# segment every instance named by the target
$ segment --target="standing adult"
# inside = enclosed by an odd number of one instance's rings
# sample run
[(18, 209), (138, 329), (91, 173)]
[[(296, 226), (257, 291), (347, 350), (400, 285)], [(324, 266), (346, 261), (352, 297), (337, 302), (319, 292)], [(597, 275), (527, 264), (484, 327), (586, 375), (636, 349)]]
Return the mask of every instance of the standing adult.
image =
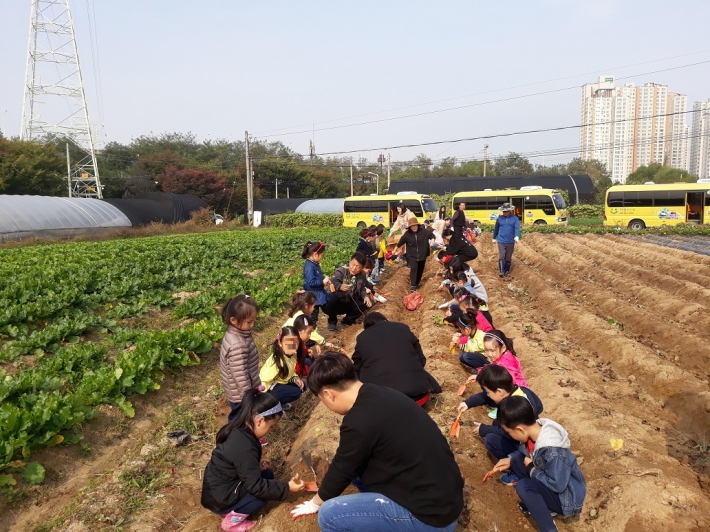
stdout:
[(439, 209), (439, 210), (436, 217), (437, 220), (446, 220), (447, 218), (446, 206), (442, 205)]
[(414, 217), (409, 220), (407, 231), (400, 238), (394, 253), (406, 245), (408, 263), (410, 268), (410, 279), (412, 292), (418, 289), (422, 278), (427, 257), (430, 255), (430, 249), (429, 240), (435, 240), (433, 233), (423, 228)]
[(409, 220), (414, 217), (413, 213), (409, 209), (405, 207), (404, 202), (400, 200), (396, 207), (396, 211), (397, 215), (395, 220), (390, 230), (389, 235), (390, 237), (399, 232), (403, 232), (407, 230)]
[[(342, 532), (358, 530), (430, 532), (455, 530), (463, 505), (463, 479), (450, 448), (440, 429), (427, 413), (409, 398), (394, 389), (358, 381), (353, 363), (343, 354), (328, 353), (316, 359), (311, 367), (307, 384), (311, 392), (319, 398), (328, 409), (343, 416), (338, 449), (316, 495), (293, 509), (291, 514), (294, 518), (317, 513), (320, 530), (326, 532)], [(362, 493), (342, 496), (342, 492), (353, 482)]]
[(503, 214), (498, 216), (494, 229), (492, 241), (497, 242), (499, 255), (499, 268), (501, 277), (507, 277), (510, 273), (511, 264), (515, 243), (519, 241), (521, 236), (520, 229), (520, 222), (517, 216), (513, 216), (514, 206), (506, 202), (498, 210)]
[(357, 337), (356, 344), (352, 359), (358, 378), (363, 382), (392, 388), (406, 395), (422, 406), (428, 401), (431, 393), (441, 393), (441, 388), (436, 379), (425, 370), (426, 359), (419, 340), (405, 324), (388, 321), (384, 315), (378, 312), (371, 312), (366, 316), (363, 324), (364, 330)]
[(453, 230), (455, 236), (459, 236), (463, 237), (464, 230), (466, 227), (466, 218), (465, 213), (466, 203), (462, 202), (458, 204), (458, 209), (452, 214), (450, 225)]
[(336, 331), (338, 315), (346, 314), (341, 323), (346, 327), (351, 325), (364, 314), (365, 310), (374, 304), (370, 294), (373, 286), (367, 281), (367, 277), (363, 270), (367, 259), (361, 252), (357, 252), (352, 255), (348, 265), (338, 268), (330, 279), (334, 290), (329, 296), (328, 302), (323, 306), (322, 310), (328, 317), (328, 331)]

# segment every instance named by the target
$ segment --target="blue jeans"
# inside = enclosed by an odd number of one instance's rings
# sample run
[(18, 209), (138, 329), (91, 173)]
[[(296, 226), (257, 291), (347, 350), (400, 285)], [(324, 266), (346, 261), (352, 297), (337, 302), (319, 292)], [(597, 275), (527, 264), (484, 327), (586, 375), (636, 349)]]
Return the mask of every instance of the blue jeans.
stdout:
[(467, 366), (475, 368), (480, 368), (486, 365), (490, 364), (490, 362), (483, 354), (479, 353), (462, 352), (459, 358), (461, 363)]
[(495, 458), (500, 459), (507, 458), (510, 454), (514, 453), (518, 450), (519, 444), (511, 438), (507, 438), (497, 433), (488, 433), (484, 439), (484, 444), (486, 448)]
[(530, 477), (524, 464), (524, 456), (520, 453), (515, 453), (511, 459), (511, 471), (520, 479), (515, 486), (518, 495), (522, 502), (527, 508), (539, 528), (541, 532), (557, 532), (557, 528), (550, 513), (563, 514), (559, 496), (540, 482)]
[(296, 384), (276, 384), (268, 391), (277, 397), (282, 405), (293, 402), (300, 398), (303, 392)]
[(228, 424), (233, 422), (235, 420), (239, 413), (241, 405), (241, 403), (235, 403), (229, 402), (231, 409), (230, 413), (228, 417)]
[(457, 525), (458, 519), (444, 528), (438, 528), (427, 525), (420, 521), (408, 510), (381, 494), (375, 493), (361, 493), (350, 495), (340, 496), (324, 502), (319, 510), (318, 517), (319, 528), (323, 532), (358, 532), (362, 531), (391, 532), (429, 532), (440, 531), (453, 532)]
[[(256, 512), (266, 505), (268, 501), (259, 499), (250, 494), (246, 494), (243, 498), (238, 501), (235, 506), (221, 514), (225, 515), (232, 511), (239, 514), (250, 515)], [(262, 478), (269, 480), (274, 480), (274, 475), (271, 469), (267, 469), (262, 472)]]

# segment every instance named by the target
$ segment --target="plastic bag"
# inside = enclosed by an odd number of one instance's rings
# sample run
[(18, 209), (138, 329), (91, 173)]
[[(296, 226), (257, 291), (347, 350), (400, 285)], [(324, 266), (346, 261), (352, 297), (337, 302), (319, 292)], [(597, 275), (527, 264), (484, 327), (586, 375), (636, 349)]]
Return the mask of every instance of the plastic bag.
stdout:
[(403, 298), (403, 302), (404, 306), (407, 310), (414, 311), (418, 309), (423, 303), (423, 298), (419, 292), (415, 291), (408, 295)]

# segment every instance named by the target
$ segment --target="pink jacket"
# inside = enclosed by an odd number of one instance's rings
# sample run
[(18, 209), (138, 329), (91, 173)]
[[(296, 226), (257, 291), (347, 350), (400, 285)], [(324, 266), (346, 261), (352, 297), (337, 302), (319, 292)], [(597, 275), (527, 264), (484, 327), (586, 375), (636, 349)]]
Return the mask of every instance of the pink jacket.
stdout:
[(504, 367), (512, 374), (514, 384), (521, 387), (529, 388), (529, 386), (522, 371), (521, 365), (519, 359), (507, 350), (502, 356), (492, 363)]
[(477, 328), (485, 333), (493, 330), (492, 326), (483, 314), (479, 312), (476, 317)]

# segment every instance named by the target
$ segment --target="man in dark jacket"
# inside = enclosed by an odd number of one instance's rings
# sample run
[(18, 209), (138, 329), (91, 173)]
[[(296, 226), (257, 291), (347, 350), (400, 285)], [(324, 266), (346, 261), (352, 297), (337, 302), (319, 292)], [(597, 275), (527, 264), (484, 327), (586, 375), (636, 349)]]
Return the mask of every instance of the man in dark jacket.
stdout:
[(466, 227), (467, 226), (465, 213), (466, 203), (462, 202), (458, 205), (458, 209), (452, 214), (450, 225), (453, 230), (455, 236), (463, 237), (463, 234)]
[(408, 223), (408, 228), (398, 242), (395, 252), (396, 255), (402, 247), (406, 244), (407, 256), (410, 268), (410, 273), (411, 291), (413, 292), (419, 288), (427, 257), (430, 255), (430, 240), (435, 240), (436, 237), (419, 224), (416, 218), (411, 218)]
[(442, 238), (447, 247), (446, 249), (448, 255), (457, 256), (461, 260), (465, 262), (476, 259), (478, 255), (477, 248), (468, 242), (463, 235), (456, 235), (451, 229), (446, 229), (442, 234)]
[(358, 378), (364, 383), (368, 383), (391, 387), (418, 402), (432, 393), (441, 393), (441, 388), (436, 380), (424, 369), (426, 361), (420, 342), (406, 324), (389, 322), (385, 316), (378, 312), (371, 312), (364, 319), (364, 331), (358, 335), (352, 359)]
[(345, 318), (341, 322), (343, 326), (350, 326), (365, 313), (366, 309), (372, 306), (373, 300), (370, 294), (373, 287), (369, 282), (363, 270), (367, 258), (361, 252), (356, 252), (352, 256), (347, 266), (339, 267), (330, 279), (335, 291), (329, 295), (328, 302), (324, 305), (323, 310), (328, 317), (328, 331), (336, 331), (338, 315), (345, 314)]
[[(408, 528), (416, 531), (454, 530), (463, 507), (463, 478), (446, 439), (437, 425), (426, 412), (407, 397), (393, 389), (372, 384), (364, 384), (357, 379), (353, 364), (344, 354), (328, 353), (315, 360), (309, 372), (308, 387), (330, 410), (344, 416), (340, 429), (340, 441), (336, 453), (315, 497), (297, 506), (291, 513), (294, 518), (319, 512), (318, 523), (322, 532), (362, 530), (394, 531)], [(362, 493), (340, 496), (352, 482), (361, 488)]]

